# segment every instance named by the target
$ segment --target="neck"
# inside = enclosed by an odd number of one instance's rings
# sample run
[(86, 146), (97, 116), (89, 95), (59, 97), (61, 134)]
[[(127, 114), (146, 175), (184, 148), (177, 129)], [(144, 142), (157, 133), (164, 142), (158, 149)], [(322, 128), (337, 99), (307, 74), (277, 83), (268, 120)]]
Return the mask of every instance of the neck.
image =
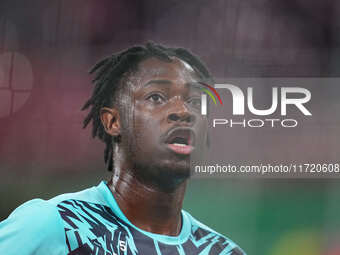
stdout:
[(153, 186), (144, 183), (134, 176), (131, 171), (117, 167), (112, 178), (109, 182), (108, 185), (124, 215), (128, 218), (130, 222), (139, 228), (149, 232), (166, 235), (175, 236), (180, 233), (182, 222), (181, 212), (187, 181), (183, 181), (174, 189), (170, 191), (165, 191)]

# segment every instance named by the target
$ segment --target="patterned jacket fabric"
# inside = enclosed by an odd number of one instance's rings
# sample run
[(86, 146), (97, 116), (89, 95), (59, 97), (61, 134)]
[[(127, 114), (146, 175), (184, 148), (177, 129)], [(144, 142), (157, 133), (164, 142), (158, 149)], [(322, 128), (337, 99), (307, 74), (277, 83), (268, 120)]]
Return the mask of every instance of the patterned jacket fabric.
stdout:
[(35, 199), (27, 202), (19, 207), (5, 220), (0, 223), (0, 251), (8, 255), (16, 254), (25, 255), (101, 255), (192, 255), (225, 255), (241, 255), (245, 254), (235, 243), (196, 220), (188, 213), (182, 209), (182, 228), (179, 236), (169, 236), (151, 233), (138, 228), (128, 220), (120, 209), (111, 192), (103, 180), (99, 185), (79, 192), (64, 194), (48, 200)]

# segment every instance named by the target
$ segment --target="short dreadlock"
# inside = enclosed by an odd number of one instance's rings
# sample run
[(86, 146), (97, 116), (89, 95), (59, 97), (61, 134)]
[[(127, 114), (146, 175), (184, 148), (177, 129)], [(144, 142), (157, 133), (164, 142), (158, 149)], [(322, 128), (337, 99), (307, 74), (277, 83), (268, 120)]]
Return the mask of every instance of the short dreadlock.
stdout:
[(107, 165), (108, 172), (113, 170), (113, 147), (114, 143), (119, 143), (119, 138), (108, 135), (105, 131), (100, 119), (100, 110), (104, 107), (112, 107), (113, 98), (118, 89), (118, 85), (121, 81), (123, 75), (136, 70), (139, 63), (144, 60), (151, 57), (156, 57), (167, 62), (172, 62), (171, 57), (176, 57), (188, 63), (198, 74), (202, 79), (209, 80), (213, 80), (208, 70), (200, 59), (189, 51), (183, 48), (171, 48), (149, 42), (144, 46), (135, 46), (122, 51), (107, 57), (95, 64), (89, 72), (91, 74), (95, 73), (95, 76), (92, 82), (95, 86), (91, 96), (84, 105), (81, 110), (85, 110), (91, 106), (90, 112), (83, 121), (83, 129), (92, 121), (92, 137), (95, 138), (96, 136), (106, 144), (106, 147), (104, 151), (104, 160)]

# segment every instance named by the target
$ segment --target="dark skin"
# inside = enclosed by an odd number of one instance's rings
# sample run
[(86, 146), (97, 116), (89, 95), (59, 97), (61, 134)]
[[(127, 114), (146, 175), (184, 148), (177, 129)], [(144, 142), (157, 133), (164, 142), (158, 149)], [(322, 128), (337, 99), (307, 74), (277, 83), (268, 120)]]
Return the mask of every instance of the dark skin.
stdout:
[[(125, 216), (136, 226), (146, 231), (159, 234), (175, 236), (180, 233), (182, 224), (181, 211), (188, 178), (190, 177), (190, 159), (196, 154), (202, 153), (198, 148), (204, 148), (206, 143), (207, 119), (200, 114), (200, 91), (195, 86), (200, 79), (197, 73), (185, 62), (177, 58), (173, 58), (171, 62), (166, 62), (152, 56), (138, 64), (138, 70), (129, 75), (125, 85), (120, 94), (121, 103), (110, 108), (106, 107), (101, 109), (101, 120), (106, 132), (112, 136), (121, 136), (121, 142), (114, 147), (114, 174), (108, 185)], [(168, 143), (176, 134), (186, 134), (192, 146), (176, 146), (172, 150)]]

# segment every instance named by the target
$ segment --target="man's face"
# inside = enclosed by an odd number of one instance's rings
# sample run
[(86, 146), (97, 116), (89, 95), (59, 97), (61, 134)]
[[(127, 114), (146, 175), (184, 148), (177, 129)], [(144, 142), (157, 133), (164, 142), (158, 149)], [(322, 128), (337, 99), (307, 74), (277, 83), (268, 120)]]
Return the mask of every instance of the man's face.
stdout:
[(196, 72), (185, 62), (177, 58), (173, 58), (171, 62), (166, 62), (156, 58), (150, 58), (141, 62), (138, 66), (138, 70), (130, 76), (127, 82), (129, 89), (124, 93), (131, 98), (131, 103), (125, 104), (125, 113), (128, 113), (128, 118), (124, 118), (122, 125), (122, 139), (129, 142), (124, 145), (130, 160), (133, 161), (136, 169), (143, 171), (142, 175), (148, 177), (153, 177), (161, 179), (174, 177), (183, 178), (190, 176), (190, 160), (194, 154), (197, 154), (206, 144), (207, 122), (206, 117), (200, 114), (200, 91), (197, 82), (200, 80)]

